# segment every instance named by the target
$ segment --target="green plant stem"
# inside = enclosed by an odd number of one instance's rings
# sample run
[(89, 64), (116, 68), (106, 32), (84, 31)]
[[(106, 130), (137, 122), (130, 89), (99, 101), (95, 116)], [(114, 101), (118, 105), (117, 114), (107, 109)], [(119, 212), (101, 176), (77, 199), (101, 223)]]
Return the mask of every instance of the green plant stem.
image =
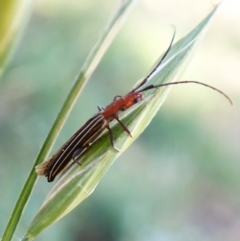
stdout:
[(32, 0), (0, 0), (0, 76), (1, 76), (15, 49), (20, 39), (31, 14), (32, 10), (32, 6), (35, 2)]
[(127, 1), (121, 2), (106, 28), (87, 58), (75, 82), (62, 107), (47, 137), (40, 151), (32, 168), (25, 184), (22, 190), (11, 215), (6, 228), (2, 237), (2, 241), (10, 241), (13, 235), (18, 224), (24, 209), (29, 198), (37, 178), (34, 167), (46, 159), (60, 131), (76, 101), (84, 86), (86, 85), (87, 81), (97, 66), (102, 57), (107, 49), (119, 30), (125, 19), (126, 15), (129, 11), (132, 4), (137, 0), (129, 0)]

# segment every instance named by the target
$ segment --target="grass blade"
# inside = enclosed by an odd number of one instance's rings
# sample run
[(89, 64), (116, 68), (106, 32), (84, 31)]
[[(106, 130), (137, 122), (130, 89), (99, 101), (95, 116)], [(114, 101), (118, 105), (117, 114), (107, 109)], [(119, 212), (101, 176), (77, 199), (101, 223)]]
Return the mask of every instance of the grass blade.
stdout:
[[(140, 135), (150, 122), (160, 107), (171, 88), (167, 87), (148, 91), (144, 100), (121, 116), (122, 121), (129, 127), (134, 137), (130, 138), (123, 130), (119, 124), (115, 124), (112, 128), (114, 135), (116, 146), (122, 150), (120, 153), (115, 151), (110, 144), (109, 136), (107, 132), (101, 136), (98, 140), (91, 145), (81, 160), (82, 166), (76, 165), (67, 172), (56, 184), (51, 191), (29, 227), (26, 237), (34, 237), (55, 222), (63, 217), (91, 194), (103, 176), (119, 155)], [(202, 33), (206, 28), (210, 20), (213, 16), (217, 8), (216, 6), (211, 13), (187, 35), (175, 44), (157, 72), (150, 80), (150, 84), (158, 84), (173, 81), (177, 78), (185, 62)]]
[(22, 1), (8, 0), (9, 1), (4, 0), (0, 0), (0, 7), (1, 5), (0, 12), (0, 77), (3, 72), (5, 67), (11, 56), (15, 48), (15, 47), (19, 40), (30, 16), (32, 8), (33, 1), (31, 0)]

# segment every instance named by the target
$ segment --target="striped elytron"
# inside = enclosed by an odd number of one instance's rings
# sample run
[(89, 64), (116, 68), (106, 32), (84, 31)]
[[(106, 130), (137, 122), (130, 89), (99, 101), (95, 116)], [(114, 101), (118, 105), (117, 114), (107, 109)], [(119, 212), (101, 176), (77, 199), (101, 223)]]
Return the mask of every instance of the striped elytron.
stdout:
[(88, 148), (90, 144), (94, 142), (101, 134), (105, 129), (108, 129), (111, 143), (114, 149), (118, 150), (115, 146), (112, 132), (109, 123), (114, 120), (118, 121), (124, 130), (126, 132), (131, 136), (129, 129), (119, 120), (118, 115), (119, 111), (124, 111), (134, 105), (140, 101), (144, 98), (144, 91), (165, 86), (179, 84), (189, 83), (193, 83), (203, 85), (214, 90), (218, 92), (227, 98), (230, 103), (232, 104), (231, 100), (226, 94), (219, 90), (213, 87), (208, 85), (201, 82), (193, 81), (185, 81), (173, 82), (156, 85), (150, 85), (145, 87), (141, 89), (142, 86), (146, 84), (159, 67), (171, 49), (175, 34), (175, 32), (168, 48), (160, 60), (154, 68), (143, 80), (139, 85), (124, 96), (116, 96), (111, 104), (109, 104), (106, 108), (98, 107), (99, 112), (87, 121), (65, 144), (48, 160), (37, 166), (36, 167), (36, 171), (38, 175), (43, 175), (47, 177), (48, 182), (52, 182), (57, 175), (65, 171), (70, 165), (74, 163), (78, 163), (76, 159), (81, 154)]

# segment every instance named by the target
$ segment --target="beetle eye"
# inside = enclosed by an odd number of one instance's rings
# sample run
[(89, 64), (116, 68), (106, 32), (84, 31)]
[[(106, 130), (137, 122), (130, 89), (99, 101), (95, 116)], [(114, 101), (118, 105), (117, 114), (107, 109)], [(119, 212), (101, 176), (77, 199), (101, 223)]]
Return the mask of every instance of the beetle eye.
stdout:
[(137, 103), (142, 99), (138, 97), (139, 98), (135, 98), (134, 101), (134, 103)]
[(142, 93), (138, 93), (135, 99), (134, 100), (135, 103), (137, 103), (142, 100), (144, 96), (143, 95)]

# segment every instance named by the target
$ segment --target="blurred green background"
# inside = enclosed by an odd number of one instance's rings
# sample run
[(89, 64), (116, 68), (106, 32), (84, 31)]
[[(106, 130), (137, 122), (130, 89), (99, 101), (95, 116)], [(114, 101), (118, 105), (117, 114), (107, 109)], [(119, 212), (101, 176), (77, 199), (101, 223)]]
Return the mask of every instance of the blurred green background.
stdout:
[[(240, 109), (239, 83), (240, 71), (240, 4), (238, 0), (229, 0), (222, 3), (204, 38), (197, 49), (181, 79), (202, 81), (221, 89), (231, 97), (234, 103), (233, 108), (220, 95), (204, 87), (191, 85), (178, 86), (173, 89), (156, 117), (139, 139), (117, 160), (91, 196), (63, 219), (43, 232), (36, 240), (57, 240), (118, 241), (199, 240), (203, 241), (228, 240), (236, 241), (240, 239)], [(104, 26), (117, 5), (118, 1), (102, 0), (82, 1), (66, 0), (56, 1), (36, 0), (33, 10), (33, 14), (13, 57), (0, 81), (0, 171), (1, 177), (0, 188), (1, 192), (0, 207), (0, 232), (2, 233), (18, 196), (38, 152), (81, 66)], [(114, 96), (124, 94), (129, 91), (136, 81), (146, 75), (160, 55), (168, 46), (173, 31), (171, 24), (177, 27), (177, 39), (181, 38), (200, 22), (210, 11), (213, 1), (206, 0), (194, 2), (190, 0), (175, 1), (141, 0), (132, 11), (126, 23), (104, 57), (75, 106), (55, 146), (54, 151), (66, 140), (90, 117), (97, 112), (97, 105), (105, 106), (111, 102)], [(25, 232), (29, 224), (52, 186), (40, 177), (13, 240), (18, 240)]]

